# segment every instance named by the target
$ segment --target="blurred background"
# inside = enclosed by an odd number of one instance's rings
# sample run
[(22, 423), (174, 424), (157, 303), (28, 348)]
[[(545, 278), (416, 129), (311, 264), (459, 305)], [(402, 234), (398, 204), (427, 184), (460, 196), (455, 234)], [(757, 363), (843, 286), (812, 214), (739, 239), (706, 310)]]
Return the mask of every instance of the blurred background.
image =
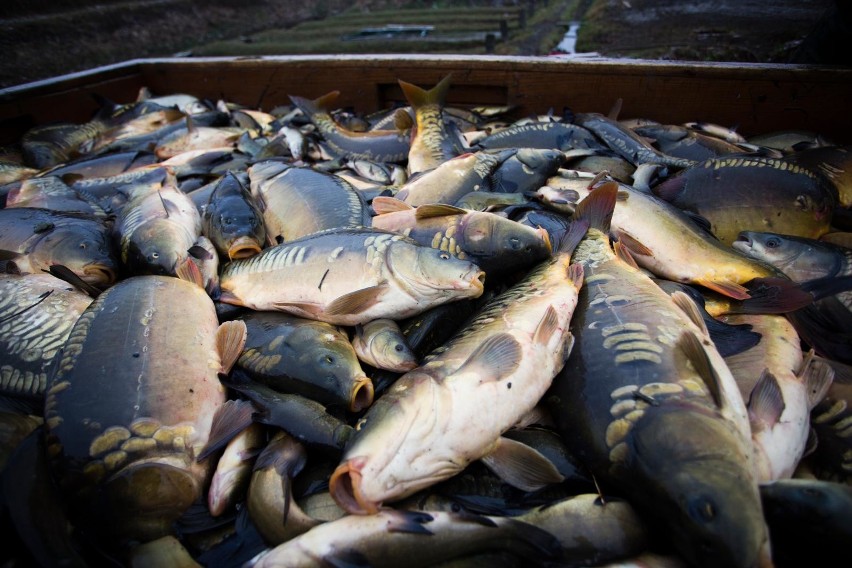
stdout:
[(0, 88), (137, 58), (183, 56), (245, 56), (298, 54), (405, 53), (525, 55), (564, 57), (614, 57), (698, 61), (726, 61), (772, 63), (844, 63), (845, 51), (835, 47), (849, 21), (845, 0), (726, 0), (686, 2), (675, 0), (503, 0), (477, 1), (335, 0), (40, 0), (3, 0), (0, 6)]

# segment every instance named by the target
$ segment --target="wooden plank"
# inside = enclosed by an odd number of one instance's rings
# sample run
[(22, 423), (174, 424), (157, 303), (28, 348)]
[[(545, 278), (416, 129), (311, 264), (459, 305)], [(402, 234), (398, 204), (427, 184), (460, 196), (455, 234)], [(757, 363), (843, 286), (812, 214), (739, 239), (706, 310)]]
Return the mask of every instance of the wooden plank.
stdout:
[(16, 142), (31, 126), (56, 122), (82, 123), (90, 119), (100, 107), (94, 95), (98, 95), (114, 101), (123, 102), (134, 99), (142, 85), (138, 64), (134, 61), (95, 69), (6, 89), (0, 91), (0, 144), (10, 144)]
[(622, 117), (645, 117), (672, 124), (695, 120), (734, 126), (745, 135), (784, 129), (811, 129), (839, 142), (849, 142), (850, 118), (844, 110), (852, 97), (852, 69), (783, 65), (695, 63), (598, 59), (574, 60), (546, 57), (396, 55), (305, 56), (144, 59), (0, 92), (0, 140), (8, 129), (18, 133), (21, 125), (61, 119), (84, 120), (96, 108), (89, 93), (98, 92), (123, 103), (134, 99), (139, 86), (146, 85), (156, 94), (182, 92), (213, 100), (221, 98), (266, 110), (289, 102), (288, 94), (314, 98), (333, 90), (340, 90), (339, 104), (367, 113), (404, 101), (396, 80), (401, 79), (429, 88), (450, 72), (453, 76), (448, 103), (454, 105), (515, 104), (519, 115), (569, 108), (575, 112), (608, 112), (617, 99), (623, 99)]

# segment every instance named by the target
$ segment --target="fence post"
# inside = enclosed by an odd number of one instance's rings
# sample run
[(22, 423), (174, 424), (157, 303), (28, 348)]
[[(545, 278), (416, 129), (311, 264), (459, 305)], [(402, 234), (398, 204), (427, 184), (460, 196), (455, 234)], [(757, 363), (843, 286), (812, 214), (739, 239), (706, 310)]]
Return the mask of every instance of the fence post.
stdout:
[(496, 41), (496, 36), (492, 33), (487, 33), (485, 37), (485, 50), (486, 54), (493, 54), (495, 49)]

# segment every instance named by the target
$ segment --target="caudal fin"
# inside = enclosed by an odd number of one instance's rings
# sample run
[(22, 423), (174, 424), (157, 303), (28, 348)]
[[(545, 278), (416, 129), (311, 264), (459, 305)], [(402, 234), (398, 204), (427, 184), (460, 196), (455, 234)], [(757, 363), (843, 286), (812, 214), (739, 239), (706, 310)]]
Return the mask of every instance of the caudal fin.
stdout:
[(612, 217), (617, 200), (618, 188), (617, 182), (607, 182), (596, 188), (576, 206), (573, 218), (574, 222), (581, 221), (587, 221), (590, 229), (595, 229), (605, 233), (609, 233)]

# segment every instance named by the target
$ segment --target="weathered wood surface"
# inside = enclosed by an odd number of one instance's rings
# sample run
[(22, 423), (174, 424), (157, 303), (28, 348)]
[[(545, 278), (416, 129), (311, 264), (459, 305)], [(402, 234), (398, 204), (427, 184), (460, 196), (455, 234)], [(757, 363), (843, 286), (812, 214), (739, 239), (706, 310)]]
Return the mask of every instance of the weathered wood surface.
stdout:
[(134, 100), (140, 86), (147, 86), (156, 94), (183, 92), (214, 100), (221, 98), (265, 110), (289, 102), (288, 94), (313, 98), (337, 89), (341, 93), (338, 103), (367, 113), (403, 101), (397, 78), (429, 88), (450, 72), (453, 76), (448, 105), (516, 105), (517, 116), (553, 109), (559, 115), (567, 108), (575, 112), (608, 112), (619, 97), (623, 102), (620, 117), (644, 117), (667, 123), (703, 121), (734, 127), (745, 136), (783, 129), (804, 129), (819, 132), (835, 141), (849, 143), (852, 120), (846, 108), (852, 98), (852, 69), (791, 65), (704, 63), (599, 59), (573, 60), (543, 57), (399, 55), (295, 56), (142, 59), (0, 90), (0, 144), (14, 141), (31, 125), (57, 121), (83, 122), (98, 108), (93, 92), (121, 103)]

